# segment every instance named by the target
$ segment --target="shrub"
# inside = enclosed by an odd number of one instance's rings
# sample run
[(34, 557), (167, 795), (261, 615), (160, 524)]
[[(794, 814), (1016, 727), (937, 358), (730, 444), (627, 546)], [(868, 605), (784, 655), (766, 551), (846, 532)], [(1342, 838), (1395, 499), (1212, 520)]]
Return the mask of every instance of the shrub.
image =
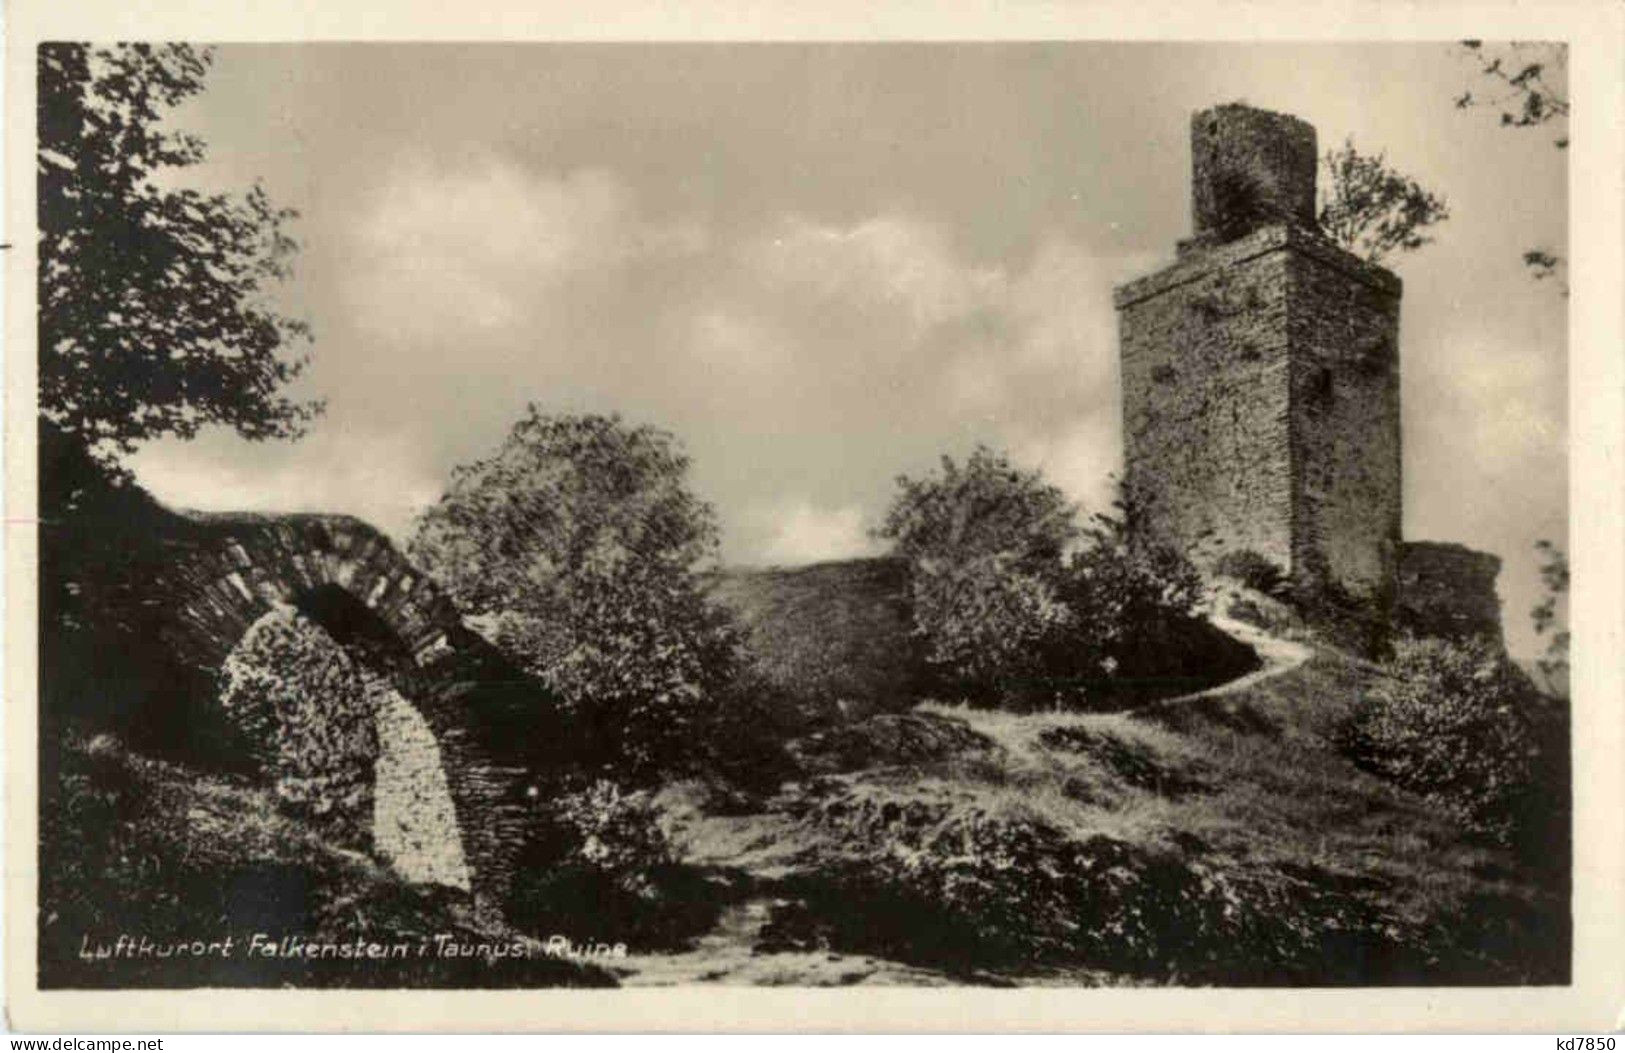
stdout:
[(1051, 661), (1073, 624), (1072, 614), (1057, 598), (1053, 574), (1044, 575), (1015, 571), (1011, 553), (976, 556), (964, 562), (929, 562), (916, 567), (913, 586), (914, 622), (925, 649), (924, 661), (963, 694), (1006, 701), (1056, 672)]
[(1483, 640), (1450, 641), (1430, 638), (1398, 640), (1385, 677), (1363, 698), (1350, 732), (1350, 747), (1359, 763), (1436, 803), (1472, 831), (1504, 846), (1517, 842), (1534, 796), (1548, 790), (1540, 773), (1552, 764), (1550, 736), (1533, 686), (1496, 645)]
[(1204, 591), (1200, 574), (1179, 550), (1144, 531), (1131, 499), (1120, 498), (1115, 515), (1097, 515), (1089, 531), (1090, 544), (1069, 558), (1058, 594), (1075, 621), (1070, 637), (1054, 642), (1061, 651), (1050, 659), (1050, 667), (1083, 680), (1092, 702), (1127, 702), (1201, 688), (1246, 672), (1258, 664), (1252, 650), (1213, 628), (1197, 613)]
[(261, 774), (272, 782), (280, 805), (294, 815), (343, 830), (360, 839), (370, 824), (371, 785), (378, 748), (375, 714), (362, 674), (329, 634), (290, 608), (277, 608), (251, 626), (223, 664), (220, 704), (241, 734), (243, 750)]
[(714, 559), (719, 541), (714, 512), (687, 487), (688, 460), (674, 436), (655, 428), (629, 426), (616, 417), (547, 415), (533, 405), (491, 457), (457, 468), (446, 496), (420, 517), (409, 552), (470, 615), (494, 626), (495, 642), (562, 694), (573, 727), (583, 729), (585, 754), (615, 769), (619, 777), (651, 781), (665, 771), (694, 764), (697, 730), (741, 664), (739, 637), (726, 616), (705, 598), (698, 573)]
[[(910, 562), (914, 632), (944, 693), (1019, 707), (1184, 691), (1252, 667), (1252, 652), (1207, 626), (1195, 612), (1204, 592), (1198, 571), (1174, 548), (1147, 535), (1138, 505), (1128, 493), (1119, 498), (1115, 515), (1097, 515), (1086, 532), (1077, 525), (1073, 506), (1039, 474), (1014, 468), (1003, 455), (980, 446), (962, 468), (944, 457), (941, 475), (917, 481), (904, 477), (880, 535), (894, 540), (896, 553)], [(1087, 544), (1068, 554), (1080, 537)]]
[(1280, 567), (1252, 549), (1242, 549), (1225, 552), (1215, 564), (1214, 569), (1217, 574), (1231, 579), (1254, 591), (1273, 597), (1280, 597), (1286, 592), (1288, 583), (1286, 576)]
[(631, 893), (649, 888), (651, 872), (674, 863), (674, 852), (658, 821), (658, 813), (647, 794), (627, 791), (612, 781), (599, 779), (578, 792), (561, 797), (554, 805), (554, 816), (570, 833), (573, 843), (567, 858), (569, 863), (600, 872)]
[(647, 791), (630, 790), (615, 781), (599, 779), (574, 787), (559, 787), (555, 796), (544, 795), (527, 829), (528, 840), (516, 858), (515, 878), (503, 913), (518, 929), (541, 937), (563, 932), (612, 934), (615, 940), (643, 949), (676, 949), (714, 926), (720, 908), (716, 894), (699, 873), (678, 863), (676, 851), (659, 822), (659, 812)]

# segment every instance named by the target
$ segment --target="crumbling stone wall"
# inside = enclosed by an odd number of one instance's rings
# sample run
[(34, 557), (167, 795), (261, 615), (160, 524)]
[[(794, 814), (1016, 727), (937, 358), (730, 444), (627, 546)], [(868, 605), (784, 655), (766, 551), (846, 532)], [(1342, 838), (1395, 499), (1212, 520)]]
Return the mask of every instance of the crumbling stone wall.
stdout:
[(1118, 290), (1126, 483), (1146, 502), (1151, 524), (1200, 564), (1208, 565), (1226, 550), (1251, 549), (1286, 570), (1292, 566), (1291, 361), (1287, 321), (1290, 260), (1269, 230), (1202, 255)]
[(228, 656), (222, 668), (220, 702), (231, 717), (262, 775), (272, 784), (281, 807), (348, 847), (377, 854), (408, 881), (470, 890), (470, 879), (455, 809), (437, 740), (424, 718), (386, 679), (358, 664), (328, 633), (292, 606), (278, 605), (253, 624)]
[(1317, 583), (1334, 582), (1356, 596), (1387, 602), (1391, 596), (1402, 526), (1402, 450), (1398, 351), (1399, 295), (1398, 279), (1325, 243), (1303, 237), (1290, 276), (1288, 325), (1292, 350), (1292, 444), (1295, 484), (1292, 565), (1299, 578)]
[(1313, 227), (1316, 151), (1314, 129), (1298, 119), (1240, 106), (1225, 106), (1197, 114), (1192, 123), (1193, 204), (1196, 232), (1172, 267), (1120, 287), (1114, 295), (1120, 323), (1127, 483), (1146, 505), (1150, 524), (1208, 568), (1223, 552), (1249, 548), (1282, 568), (1300, 585), (1338, 588), (1362, 598), (1391, 596), (1400, 532), (1400, 451), (1397, 340), (1400, 283), (1394, 276), (1335, 247)]
[(1197, 239), (1231, 240), (1267, 224), (1288, 223), (1308, 227), (1315, 223), (1315, 178), (1319, 161), (1315, 128), (1297, 117), (1260, 110), (1241, 104), (1225, 104), (1192, 115), (1191, 125), (1193, 228)]
[[(433, 737), (461, 844), (460, 852), (418, 867), (418, 873), (452, 880), (464, 873), (477, 911), (499, 913), (511, 887), (515, 862), (526, 841), (536, 782), (565, 762), (562, 709), (552, 691), (526, 674), (465, 624), (452, 603), (380, 533), (357, 519), (341, 516), (172, 513), (166, 510), (144, 526), (143, 558), (122, 568), (131, 585), (113, 591), (141, 598), (139, 618), (154, 625), (154, 640), (202, 681), (213, 682), (240, 640), (261, 617), (281, 605), (295, 609), (334, 639), (369, 685), (382, 681), (416, 712)], [(423, 765), (429, 753), (414, 721), (395, 709), (393, 726), (408, 737), (400, 770)], [(384, 825), (405, 840), (439, 836), (422, 832), (452, 825), (428, 814), (391, 825), (386, 814)]]
[(372, 826), (377, 851), (409, 882), (435, 884), (469, 890), (470, 878), (441, 752), (432, 729), (422, 715), (394, 689), (380, 681), (376, 719), (380, 749), (375, 768), (376, 780)]
[(1504, 641), (1496, 583), (1501, 564), (1500, 558), (1453, 543), (1407, 542), (1400, 548), (1398, 621), (1401, 627), (1418, 635), (1454, 639), (1487, 638), (1499, 645)]

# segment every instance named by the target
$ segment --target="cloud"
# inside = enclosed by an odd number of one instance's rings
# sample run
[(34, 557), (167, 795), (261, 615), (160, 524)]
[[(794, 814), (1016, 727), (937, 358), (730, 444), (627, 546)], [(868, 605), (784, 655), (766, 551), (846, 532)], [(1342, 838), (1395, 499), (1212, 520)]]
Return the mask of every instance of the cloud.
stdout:
[(864, 509), (856, 504), (827, 509), (816, 506), (804, 498), (799, 497), (752, 509), (745, 517), (744, 528), (758, 536), (754, 549), (757, 557), (750, 562), (780, 565), (791, 565), (876, 555), (883, 551), (885, 546), (869, 536)]
[[(1101, 257), (1058, 235), (1043, 239), (1029, 259), (1016, 265), (977, 262), (958, 249), (944, 228), (917, 217), (883, 214), (841, 226), (786, 216), (737, 246), (731, 271), (718, 281), (719, 297), (690, 327), (691, 353), (712, 368), (726, 368), (732, 405), (764, 407), (766, 431), (824, 436), (830, 448), (846, 448), (856, 477), (842, 501), (862, 492), (873, 504), (876, 486), (901, 469), (934, 463), (935, 454), (981, 441), (1009, 449), (1014, 456), (1040, 466), (1075, 497), (1093, 508), (1109, 497), (1108, 477), (1119, 461), (1115, 315), (1110, 303), (1111, 285), (1151, 266), (1148, 256)], [(884, 470), (854, 465), (865, 450)]]
[(578, 276), (603, 274), (644, 261), (682, 257), (704, 250), (705, 228), (693, 223), (657, 224), (639, 214), (631, 192), (611, 171), (588, 168), (555, 173), (529, 171), (497, 155), (484, 153), (445, 167), (413, 155), (392, 166), (350, 232), (352, 255), (359, 263), (345, 289), (358, 327), (388, 334), (446, 335), (455, 327), (500, 328), (521, 321), (529, 303)]
[(1108, 477), (1118, 461), (1115, 330), (1109, 288), (1144, 261), (1099, 257), (1058, 235), (1043, 240), (1025, 261), (992, 263), (971, 258), (940, 224), (912, 214), (878, 213), (841, 225), (789, 213), (721, 232), (690, 216), (656, 216), (612, 172), (590, 169), (549, 175), (485, 156), (444, 168), (413, 161), (388, 168), (349, 234), (359, 264), (345, 274), (344, 313), (323, 331), (345, 334), (318, 347), (317, 367), (330, 412), (306, 441), (294, 447), (250, 447), (217, 436), (188, 453), (178, 444), (156, 444), (137, 461), (143, 479), (170, 501), (215, 508), (326, 509), (358, 514), (393, 532), (405, 530), (417, 508), (437, 498), (453, 467), (494, 449), (529, 400), (556, 411), (612, 411), (677, 432), (692, 454), (694, 483), (720, 510), (727, 561), (793, 563), (874, 553), (864, 527), (882, 514), (896, 474), (931, 470), (939, 455), (986, 441), (1043, 470), (1091, 511), (1109, 500)]
[(225, 432), (212, 431), (186, 442), (170, 439), (147, 444), (128, 462), (144, 487), (172, 506), (209, 510), (273, 512), (341, 512), (359, 516), (403, 543), (418, 511), (440, 498), (446, 482), (419, 444), (404, 436), (345, 434), (322, 427), (300, 444), (246, 444)]

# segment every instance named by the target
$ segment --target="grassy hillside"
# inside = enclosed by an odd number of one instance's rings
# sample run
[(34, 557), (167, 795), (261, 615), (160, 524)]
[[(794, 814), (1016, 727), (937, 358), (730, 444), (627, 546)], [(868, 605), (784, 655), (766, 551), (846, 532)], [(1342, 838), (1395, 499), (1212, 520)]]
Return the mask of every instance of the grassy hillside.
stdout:
[[(1294, 627), (1269, 631), (1218, 620), (1260, 655), (1264, 668), (1214, 689), (1117, 713), (1005, 712), (918, 699), (901, 567), (886, 561), (853, 561), (792, 570), (730, 571), (712, 580), (713, 595), (740, 615), (774, 691), (817, 714), (775, 755), (774, 789), (743, 796), (710, 780), (671, 785), (656, 798), (659, 819), (677, 851), (619, 910), (596, 881), (545, 889), (532, 916), (511, 915), (533, 938), (564, 931), (628, 942), (630, 958), (586, 964), (544, 957), (415, 959), (359, 970), (348, 963), (237, 959), (209, 971), (209, 984), (529, 987), (618, 983), (1375, 985), (1566, 983), (1570, 942), (1567, 809), (1555, 809), (1544, 850), (1522, 858), (1471, 837), (1438, 808), (1358, 768), (1344, 751), (1348, 719), (1385, 672)], [(280, 813), (271, 794), (241, 781), (136, 754), (108, 737), (67, 737), (42, 772), (41, 981), (49, 986), (193, 986), (198, 970), (176, 959), (113, 967), (78, 957), (82, 939), (134, 933), (195, 937), (287, 931), (318, 939), (418, 943), (444, 933), (466, 943), (527, 939), (511, 925), (474, 917), (458, 895), (408, 887), (370, 858), (338, 848)]]
[[(769, 954), (786, 966), (830, 954), (845, 982), (1300, 985), (1564, 983), (1568, 975), (1569, 933), (1566, 817), (1554, 816), (1550, 867), (1529, 868), (1501, 850), (1473, 841), (1426, 802), (1357, 769), (1339, 750), (1336, 730), (1379, 670), (1336, 650), (1305, 647), (1303, 657), (1228, 689), (1127, 714), (1013, 714), (928, 703), (909, 713), (884, 715), (807, 738), (795, 746), (808, 774), (755, 815), (712, 816), (674, 792), (666, 802), (686, 858), (732, 896), (730, 937), (690, 953), (685, 974), (668, 955), (635, 961), (628, 982), (667, 982), (673, 975), (755, 983)], [(812, 970), (800, 982), (826, 982)]]
[(907, 705), (922, 679), (911, 638), (907, 567), (903, 562), (889, 559), (859, 559), (792, 568), (729, 568), (715, 573), (708, 582), (711, 597), (731, 611), (747, 634), (758, 672), (771, 686), (813, 714), (855, 716)]

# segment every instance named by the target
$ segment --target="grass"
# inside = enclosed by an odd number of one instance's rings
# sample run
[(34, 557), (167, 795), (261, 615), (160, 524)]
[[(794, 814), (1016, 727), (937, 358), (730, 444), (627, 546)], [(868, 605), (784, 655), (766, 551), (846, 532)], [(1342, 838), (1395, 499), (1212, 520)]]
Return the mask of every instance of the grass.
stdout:
[(711, 597), (730, 611), (746, 631), (758, 673), (792, 704), (822, 719), (855, 718), (905, 705), (915, 693), (921, 674), (910, 634), (909, 591), (906, 564), (892, 559), (855, 559), (795, 568), (725, 569), (714, 573), (709, 583)]
[(780, 906), (768, 926), (774, 947), (874, 955), (984, 982), (1162, 983), (1306, 985), (1564, 983), (1568, 974), (1567, 874), (1530, 872), (1502, 850), (1475, 841), (1424, 801), (1358, 769), (1339, 751), (1337, 729), (1380, 670), (1335, 649), (1317, 648), (1307, 662), (1233, 690), (1116, 714), (1016, 713), (928, 702), (905, 715), (918, 725), (888, 754), (898, 717), (872, 717), (843, 731), (873, 746), (856, 764), (829, 766), (780, 794), (765, 814), (721, 822), (691, 817), (685, 844), (692, 857), (758, 874)]

